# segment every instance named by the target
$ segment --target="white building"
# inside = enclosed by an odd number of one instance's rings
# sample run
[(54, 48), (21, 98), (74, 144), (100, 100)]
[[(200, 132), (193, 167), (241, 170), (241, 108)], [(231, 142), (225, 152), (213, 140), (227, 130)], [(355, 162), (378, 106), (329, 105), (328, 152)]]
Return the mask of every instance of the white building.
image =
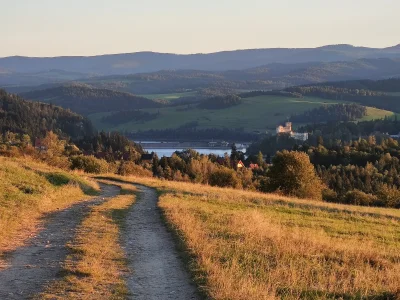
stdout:
[(284, 127), (280, 125), (276, 127), (276, 132), (278, 135), (281, 134), (288, 134), (293, 138), (297, 140), (305, 141), (308, 140), (308, 133), (299, 133), (293, 132), (292, 127), (292, 123), (290, 122), (286, 122)]

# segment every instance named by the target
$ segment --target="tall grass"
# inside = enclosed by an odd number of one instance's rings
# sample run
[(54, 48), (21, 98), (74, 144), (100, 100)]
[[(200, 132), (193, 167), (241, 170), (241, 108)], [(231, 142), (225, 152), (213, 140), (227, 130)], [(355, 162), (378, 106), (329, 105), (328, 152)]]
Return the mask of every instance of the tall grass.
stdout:
[(93, 194), (97, 188), (96, 184), (73, 174), (35, 162), (28, 159), (13, 159), (0, 157), (0, 259), (3, 252), (12, 250), (21, 245), (25, 239), (34, 234), (40, 223), (42, 216), (46, 213), (65, 208), (70, 205), (78, 201), (84, 200), (89, 198), (89, 194)]
[(400, 299), (400, 210), (339, 205), (235, 190), (214, 188), (184, 183), (179, 183), (132, 177), (128, 180), (156, 187), (161, 193), (159, 205), (164, 212), (168, 223), (176, 229), (193, 258), (194, 271), (207, 294), (213, 299), (269, 299), (273, 298), (294, 299)]

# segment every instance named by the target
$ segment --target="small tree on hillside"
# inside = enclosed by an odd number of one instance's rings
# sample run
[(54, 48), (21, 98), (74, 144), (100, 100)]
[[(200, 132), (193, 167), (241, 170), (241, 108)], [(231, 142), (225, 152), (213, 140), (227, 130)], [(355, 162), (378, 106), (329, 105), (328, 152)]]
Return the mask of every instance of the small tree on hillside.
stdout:
[(263, 191), (268, 192), (281, 192), (286, 195), (299, 197), (300, 198), (311, 198), (320, 200), (322, 196), (323, 185), (321, 181), (317, 176), (308, 156), (306, 153), (294, 151), (290, 152), (285, 150), (285, 151), (277, 153), (272, 162), (273, 164), (267, 173), (268, 179), (263, 186)]

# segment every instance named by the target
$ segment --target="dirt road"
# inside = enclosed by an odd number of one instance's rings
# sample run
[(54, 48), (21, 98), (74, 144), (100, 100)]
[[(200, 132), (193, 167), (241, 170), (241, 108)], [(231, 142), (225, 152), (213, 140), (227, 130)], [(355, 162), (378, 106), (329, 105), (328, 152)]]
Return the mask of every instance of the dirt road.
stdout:
[(33, 295), (42, 291), (43, 287), (50, 281), (55, 279), (61, 270), (61, 265), (68, 253), (66, 246), (67, 242), (73, 239), (76, 228), (89, 210), (91, 206), (97, 205), (103, 202), (103, 197), (109, 197), (117, 195), (120, 192), (118, 187), (106, 185), (101, 185), (102, 189), (101, 196), (89, 201), (79, 203), (67, 209), (53, 213), (47, 216), (45, 221), (44, 228), (37, 236), (32, 239), (24, 246), (9, 254), (8, 261), (8, 268), (0, 271), (0, 299), (28, 299)]
[(126, 220), (123, 243), (129, 262), (129, 268), (134, 271), (126, 278), (129, 289), (133, 299), (159, 300), (168, 299), (180, 300), (199, 299), (196, 289), (183, 265), (182, 261), (175, 247), (173, 236), (167, 229), (161, 218), (161, 213), (157, 206), (158, 198), (155, 190), (144, 186), (138, 186), (140, 193), (136, 203), (130, 211)]

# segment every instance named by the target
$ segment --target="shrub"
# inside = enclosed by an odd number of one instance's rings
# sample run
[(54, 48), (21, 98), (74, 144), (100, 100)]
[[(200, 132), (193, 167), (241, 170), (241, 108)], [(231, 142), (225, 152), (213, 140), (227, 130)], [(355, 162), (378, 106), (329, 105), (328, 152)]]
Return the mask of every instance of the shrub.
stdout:
[(338, 196), (336, 192), (334, 190), (330, 189), (324, 189), (322, 192), (322, 198), (324, 201), (331, 202), (337, 202), (338, 200)]
[(368, 194), (363, 192), (359, 190), (354, 190), (346, 193), (344, 201), (344, 203), (349, 204), (358, 205), (362, 205), (366, 206), (375, 205), (377, 202), (377, 197), (371, 194)]
[(79, 170), (83, 170), (84, 172), (97, 174), (109, 172), (109, 168), (108, 163), (104, 160), (98, 159), (93, 156), (74, 156), (70, 158), (71, 164), (71, 169), (73, 170), (77, 169)]
[(213, 172), (210, 176), (209, 181), (210, 185), (214, 186), (225, 187), (240, 187), (240, 180), (238, 179), (235, 171), (231, 169), (226, 168), (222, 168)]
[(118, 169), (118, 174), (121, 175), (126, 176), (133, 175), (141, 177), (152, 177), (152, 172), (130, 161), (122, 161)]

